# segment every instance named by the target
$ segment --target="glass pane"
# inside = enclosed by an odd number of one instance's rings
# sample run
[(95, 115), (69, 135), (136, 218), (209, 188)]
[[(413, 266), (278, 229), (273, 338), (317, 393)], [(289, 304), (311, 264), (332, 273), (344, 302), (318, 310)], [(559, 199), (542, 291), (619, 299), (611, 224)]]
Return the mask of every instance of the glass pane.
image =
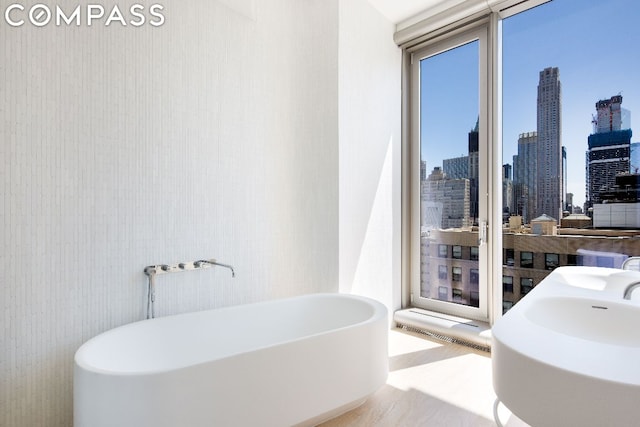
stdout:
[[(640, 255), (640, 147), (629, 112), (640, 112), (640, 81), (636, 78), (640, 63), (640, 32), (635, 30), (640, 12), (640, 3), (633, 0), (585, 1), (556, 0), (503, 20), (503, 250), (502, 275), (515, 277), (513, 294), (504, 295), (504, 309), (515, 304), (558, 266), (577, 265), (620, 268), (626, 258)], [(606, 23), (612, 24), (613, 40), (603, 29)]]
[(421, 172), (420, 177), (421, 241), (421, 296), (475, 307), (479, 306), (478, 253), (478, 232), (473, 227), (478, 217), (478, 186), (479, 148), (478, 144), (479, 100), (479, 43), (477, 40), (420, 61), (420, 146)]

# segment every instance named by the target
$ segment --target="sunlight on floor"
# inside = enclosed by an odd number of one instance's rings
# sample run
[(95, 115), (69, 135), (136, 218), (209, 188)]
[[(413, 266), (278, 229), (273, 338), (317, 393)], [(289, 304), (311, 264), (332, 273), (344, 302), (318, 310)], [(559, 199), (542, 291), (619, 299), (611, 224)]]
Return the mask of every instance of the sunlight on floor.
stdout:
[[(386, 384), (360, 407), (322, 425), (323, 427), (360, 426), (457, 426), (479, 427), (496, 425), (493, 419), (493, 404), (496, 397), (492, 387), (490, 354), (460, 345), (442, 342), (417, 333), (395, 329), (389, 332), (389, 376)], [(527, 427), (517, 419), (501, 406), (498, 413), (507, 427)]]

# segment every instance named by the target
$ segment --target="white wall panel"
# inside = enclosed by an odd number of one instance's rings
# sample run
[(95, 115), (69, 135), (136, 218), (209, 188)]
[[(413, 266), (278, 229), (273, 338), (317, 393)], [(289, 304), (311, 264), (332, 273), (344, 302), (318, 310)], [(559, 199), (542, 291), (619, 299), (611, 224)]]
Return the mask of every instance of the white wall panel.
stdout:
[[(234, 265), (238, 277), (232, 280), (228, 270), (220, 268), (158, 277), (157, 310), (159, 315), (245, 303), (291, 295), (338, 290), (338, 1), (314, 0), (282, 0), (229, 2), (183, 2), (163, 1), (165, 22), (161, 27), (104, 26), (104, 18), (90, 27), (23, 26), (13, 28), (0, 19), (0, 317), (0, 426), (70, 426), (72, 419), (72, 355), (92, 335), (144, 317), (146, 278), (142, 272), (147, 264), (180, 262), (212, 257)], [(77, 1), (44, 2), (72, 10)], [(0, 1), (3, 13), (9, 2)], [(114, 3), (102, 3), (108, 11)]]
[(401, 169), (401, 51), (393, 42), (394, 25), (384, 17), (365, 0), (340, 1), (339, 74), (340, 198), (340, 291), (373, 297), (385, 303), (390, 311), (399, 307), (400, 303)]

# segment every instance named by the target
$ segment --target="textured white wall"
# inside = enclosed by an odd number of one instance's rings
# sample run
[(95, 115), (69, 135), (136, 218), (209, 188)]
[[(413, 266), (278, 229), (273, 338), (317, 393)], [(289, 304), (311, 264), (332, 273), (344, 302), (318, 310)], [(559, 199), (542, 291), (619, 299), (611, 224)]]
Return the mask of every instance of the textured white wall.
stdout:
[(394, 26), (365, 0), (352, 0), (339, 2), (340, 26), (339, 49), (339, 170), (340, 206), (339, 223), (340, 261), (339, 274), (341, 291), (369, 296), (384, 302), (391, 311), (400, 307), (401, 168), (401, 51), (393, 42)]
[[(157, 310), (160, 315), (256, 301), (304, 293), (338, 291), (338, 2), (325, 0), (213, 1), (184, 2), (164, 1), (166, 23), (161, 27), (122, 28), (119, 24), (61, 28), (53, 26), (12, 28), (0, 21), (0, 369), (0, 426), (71, 426), (72, 417), (72, 356), (81, 343), (103, 331), (144, 317), (146, 277), (141, 273), (145, 265), (215, 257), (236, 267), (237, 278), (232, 280), (227, 269), (213, 269), (158, 277)], [(64, 1), (47, 3), (73, 9), (78, 2)], [(1, 0), (2, 12), (10, 2)], [(109, 10), (113, 3), (100, 2)]]

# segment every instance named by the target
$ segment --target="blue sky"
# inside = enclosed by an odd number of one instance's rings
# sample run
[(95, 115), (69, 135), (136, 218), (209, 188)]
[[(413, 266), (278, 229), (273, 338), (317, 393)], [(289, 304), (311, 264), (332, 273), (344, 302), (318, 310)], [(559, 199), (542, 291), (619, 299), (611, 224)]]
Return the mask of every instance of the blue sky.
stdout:
[(468, 155), (468, 132), (474, 128), (479, 113), (478, 78), (479, 61), (478, 48), (479, 42), (475, 41), (423, 61), (421, 67), (421, 89), (422, 141), (428, 143), (427, 148), (422, 150), (422, 159), (427, 161), (427, 174), (437, 166), (442, 166), (442, 159)]
[[(623, 97), (622, 107), (631, 112), (631, 128), (640, 121), (640, 5), (637, 0), (555, 0), (503, 21), (503, 163), (512, 163), (512, 156), (517, 152), (517, 140), (520, 133), (536, 130), (536, 101), (539, 72), (547, 67), (559, 67), (562, 87), (562, 144), (567, 147), (568, 161), (568, 191), (574, 193), (574, 204), (581, 206), (584, 202), (585, 165), (584, 161), (588, 135), (592, 132), (591, 118), (597, 101), (621, 93)], [(423, 137), (429, 145), (423, 151), (428, 173), (444, 159), (467, 154), (467, 135), (478, 115), (477, 48), (467, 45), (424, 62), (423, 77), (430, 75), (433, 79), (423, 78)], [(634, 134), (632, 141), (640, 141), (640, 128)]]

